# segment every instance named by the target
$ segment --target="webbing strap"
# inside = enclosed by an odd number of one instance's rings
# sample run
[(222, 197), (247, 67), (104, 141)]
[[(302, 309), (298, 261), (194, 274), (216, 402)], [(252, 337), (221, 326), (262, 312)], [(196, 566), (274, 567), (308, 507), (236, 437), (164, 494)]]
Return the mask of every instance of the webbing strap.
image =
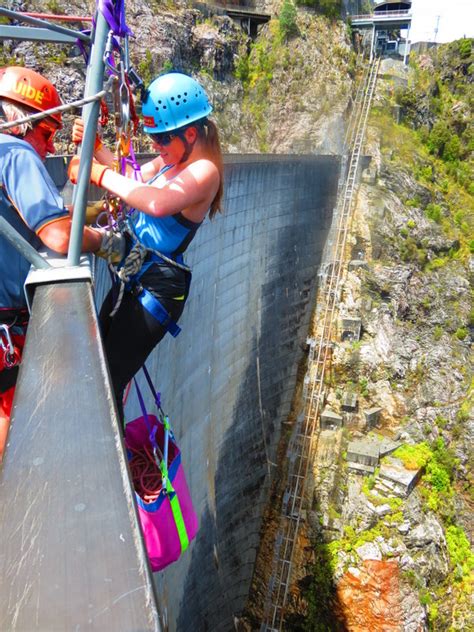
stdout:
[[(188, 548), (189, 544), (189, 539), (184, 521), (183, 515), (179, 501), (178, 496), (172, 489), (171, 484), (168, 479), (167, 491), (172, 511), (180, 542), (181, 548), (181, 554)], [(172, 492), (169, 491), (171, 487)]]
[(119, 0), (116, 2), (112, 2), (112, 0), (98, 0), (98, 9), (104, 16), (110, 27), (115, 34), (123, 37), (127, 35), (132, 35), (132, 32), (125, 22), (125, 17), (124, 0)]
[[(150, 423), (149, 416), (146, 409), (141, 391), (138, 385), (136, 378), (134, 378), (134, 382), (138, 399), (147, 430), (149, 434), (149, 440), (152, 447), (154, 456), (157, 461), (157, 466), (162, 470), (162, 462), (163, 454), (160, 449), (157, 443), (156, 439), (156, 435), (157, 427), (155, 426), (152, 428)], [(168, 442), (168, 437), (169, 436), (165, 435), (165, 451), (167, 454), (168, 448), (167, 444)]]
[(161, 303), (157, 297), (156, 297), (144, 287), (137, 298), (144, 308), (161, 324), (166, 328), (173, 337), (175, 337), (180, 333), (181, 329), (176, 322), (172, 320), (171, 316)]

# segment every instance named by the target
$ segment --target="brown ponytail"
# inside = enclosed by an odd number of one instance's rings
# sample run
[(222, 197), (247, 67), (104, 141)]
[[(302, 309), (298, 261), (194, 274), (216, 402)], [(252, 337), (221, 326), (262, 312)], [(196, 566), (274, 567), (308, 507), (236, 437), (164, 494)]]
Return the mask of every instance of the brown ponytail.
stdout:
[(223, 160), (219, 137), (218, 130), (214, 122), (205, 119), (202, 124), (198, 128), (200, 138), (204, 147), (205, 152), (210, 160), (215, 164), (218, 170), (220, 178), (219, 188), (211, 204), (209, 214), (210, 220), (219, 212), (223, 212), (222, 206), (223, 188)]

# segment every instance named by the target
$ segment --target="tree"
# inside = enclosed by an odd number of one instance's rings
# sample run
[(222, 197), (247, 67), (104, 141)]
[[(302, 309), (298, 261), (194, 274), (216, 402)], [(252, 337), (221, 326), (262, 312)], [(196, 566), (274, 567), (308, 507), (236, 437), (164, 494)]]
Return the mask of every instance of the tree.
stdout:
[(297, 12), (295, 6), (291, 0), (284, 0), (284, 1), (279, 17), (279, 29), (281, 34), (283, 38), (287, 40), (298, 33), (298, 29), (296, 20), (297, 16)]

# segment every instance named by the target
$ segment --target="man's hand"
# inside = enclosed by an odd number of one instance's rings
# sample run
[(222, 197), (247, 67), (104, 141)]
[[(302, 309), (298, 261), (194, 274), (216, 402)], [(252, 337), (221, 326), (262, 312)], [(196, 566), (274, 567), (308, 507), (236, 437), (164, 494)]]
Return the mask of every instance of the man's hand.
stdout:
[[(74, 121), (72, 131), (72, 141), (76, 144), (82, 143), (83, 139), (84, 131), (84, 121), (80, 118), (76, 118)], [(94, 152), (98, 151), (104, 146), (98, 134), (96, 134), (94, 146)]]
[(95, 252), (96, 256), (101, 257), (114, 264), (119, 264), (125, 256), (126, 250), (126, 242), (124, 234), (103, 228), (95, 229), (102, 235), (102, 241), (100, 249)]
[(96, 224), (99, 217), (104, 214), (107, 215), (107, 206), (106, 201), (102, 199), (92, 204), (86, 205), (86, 211), (85, 222), (87, 225)]
[[(92, 164), (90, 178), (90, 182), (100, 187), (101, 185), (104, 174), (109, 168), (108, 166), (104, 165), (93, 159)], [(79, 156), (74, 156), (71, 161), (68, 168), (68, 174), (69, 178), (73, 184), (77, 184), (79, 170), (80, 160)]]

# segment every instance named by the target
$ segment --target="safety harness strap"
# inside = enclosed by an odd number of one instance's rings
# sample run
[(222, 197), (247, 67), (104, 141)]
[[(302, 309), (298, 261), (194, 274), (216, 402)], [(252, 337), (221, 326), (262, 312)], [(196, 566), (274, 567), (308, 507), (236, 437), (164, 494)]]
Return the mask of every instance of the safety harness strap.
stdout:
[(155, 296), (145, 288), (143, 288), (137, 298), (142, 305), (159, 323), (163, 325), (170, 334), (175, 338), (180, 333), (181, 329), (174, 320), (173, 321), (169, 313), (161, 303), (156, 296)]

